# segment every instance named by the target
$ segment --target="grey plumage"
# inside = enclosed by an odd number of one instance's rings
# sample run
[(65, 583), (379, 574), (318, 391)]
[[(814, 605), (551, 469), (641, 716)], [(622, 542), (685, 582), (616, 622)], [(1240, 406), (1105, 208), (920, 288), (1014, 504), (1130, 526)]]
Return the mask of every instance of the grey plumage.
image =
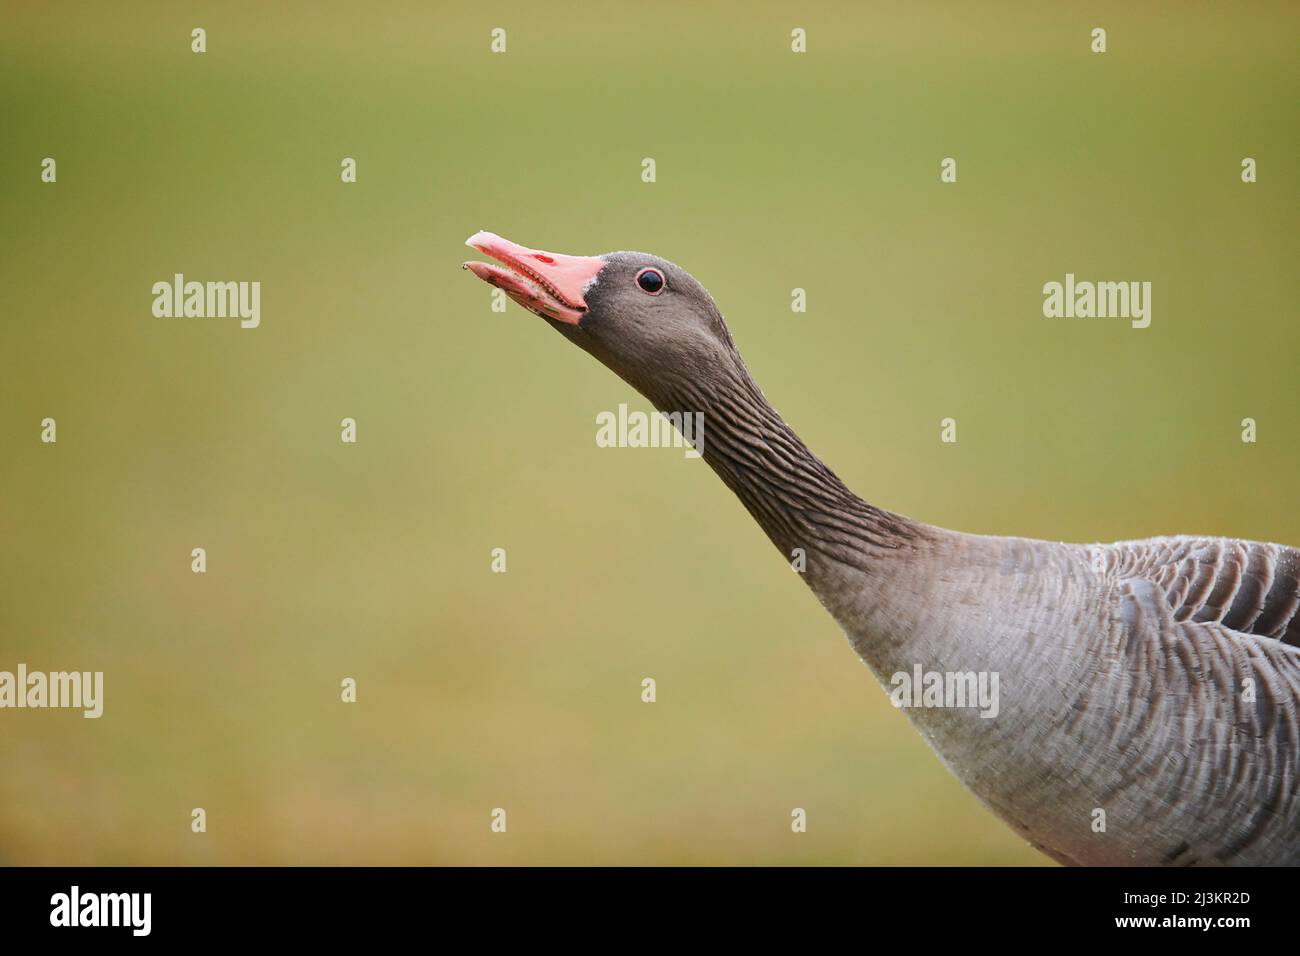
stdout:
[[(991, 720), (972, 707), (911, 707), (906, 713), (943, 762), (980, 799), (1035, 846), (1064, 864), (1300, 864), (1300, 552), (1290, 547), (1222, 539), (1176, 537), (1091, 546), (969, 535), (935, 528), (874, 507), (852, 493), (795, 435), (755, 386), (711, 297), (691, 276), (670, 262), (638, 252), (605, 255), (596, 280), (568, 297), (580, 320), (556, 320), (548, 310), (565, 306), (548, 284), (532, 284), (513, 296), (648, 397), (663, 412), (705, 415), (704, 458), (744, 504), (786, 559), (804, 554), (804, 578), (882, 683), (919, 666), (930, 672), (999, 674), (1001, 705)], [(470, 243), (541, 283), (550, 257), (482, 233)], [(634, 277), (651, 266), (667, 277), (663, 294), (642, 295)], [(476, 265), (491, 282), (502, 277)]]
[[(1300, 649), (1294, 644), (1300, 558), (1294, 549), (1220, 539), (1169, 538), (1088, 547), (1009, 538), (987, 538), (929, 529), (871, 570), (825, 569), (835, 585), (813, 584), (858, 651), (880, 678), (917, 664), (936, 671), (999, 672), (1002, 704), (997, 719), (985, 720), (971, 710), (912, 708), (906, 713), (954, 774), (1004, 820), (1055, 860), (1081, 864), (1289, 864), (1300, 861)], [(1094, 829), (1098, 809), (1105, 812), (1105, 832)]]

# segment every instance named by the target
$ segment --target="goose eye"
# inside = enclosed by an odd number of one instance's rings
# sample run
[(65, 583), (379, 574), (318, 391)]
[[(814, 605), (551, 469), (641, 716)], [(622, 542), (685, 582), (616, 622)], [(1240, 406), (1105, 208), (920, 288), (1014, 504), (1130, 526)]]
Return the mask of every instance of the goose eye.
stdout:
[(636, 281), (639, 287), (645, 292), (652, 295), (658, 295), (665, 286), (665, 279), (662, 273), (657, 269), (651, 267), (641, 270), (636, 277)]

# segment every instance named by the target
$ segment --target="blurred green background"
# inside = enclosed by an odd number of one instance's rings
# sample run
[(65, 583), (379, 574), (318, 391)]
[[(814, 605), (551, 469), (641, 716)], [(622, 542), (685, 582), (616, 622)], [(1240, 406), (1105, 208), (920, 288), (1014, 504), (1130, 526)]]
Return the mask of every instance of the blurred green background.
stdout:
[[(69, 711), (0, 711), (0, 863), (213, 863), (1045, 863), (953, 780), (853, 655), (841, 633), (706, 466), (675, 451), (598, 449), (594, 415), (640, 396), (524, 311), (490, 312), (488, 288), (460, 270), (464, 238), (481, 227), (553, 252), (646, 249), (683, 264), (713, 292), (766, 396), (855, 490), (877, 504), (956, 530), (1090, 541), (1186, 532), (1300, 543), (1300, 422), (1296, 421), (1298, 149), (1296, 4), (830, 4), (4, 4), (0, 44), (0, 449), (0, 668), (104, 670), (106, 715), (96, 722)], [(1041, 286), (1065, 276), (1153, 282), (1153, 324), (1043, 318)], [(195, 279), (262, 281), (262, 323), (151, 317), (151, 284), (178, 272)], [(939, 184), (942, 157), (958, 158), (959, 183)], [(1091, 27), (1108, 29), (1109, 53), (1089, 52)], [(958, 419), (959, 443), (940, 444), (939, 421)], [(38, 441), (43, 417), (58, 419), (58, 445)], [(489, 832), (491, 808), (508, 809), (509, 833)], [(791, 28), (808, 30), (808, 54), (789, 52)], [(508, 549), (508, 573), (488, 572), (493, 547)], [(489, 31), (507, 28), (507, 54), (489, 53)], [(1242, 157), (1258, 159), (1259, 183), (1240, 182)], [(791, 288), (808, 289), (808, 313), (790, 313)], [(339, 703), (339, 682), (357, 679), (359, 703)], [(207, 809), (208, 833), (190, 833), (190, 808)], [(357, 158), (358, 183), (339, 182), (342, 157)], [(207, 548), (208, 573), (190, 573), (191, 548)], [(358, 420), (358, 444), (339, 441), (342, 417)], [(1245, 416), (1259, 421), (1258, 445), (1239, 441)], [(807, 808), (808, 833), (789, 832), (794, 806)], [(208, 30), (208, 53), (190, 53), (193, 27)], [(39, 181), (44, 156), (58, 160), (58, 183)], [(658, 182), (640, 182), (641, 158), (657, 159)], [(639, 701), (645, 676), (658, 680), (658, 703)]]

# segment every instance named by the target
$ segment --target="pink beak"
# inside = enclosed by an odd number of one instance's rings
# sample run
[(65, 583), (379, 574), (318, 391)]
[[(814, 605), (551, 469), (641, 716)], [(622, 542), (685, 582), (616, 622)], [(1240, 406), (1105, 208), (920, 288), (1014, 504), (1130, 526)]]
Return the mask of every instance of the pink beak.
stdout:
[(502, 289), (517, 303), (536, 314), (576, 326), (587, 310), (585, 293), (606, 263), (603, 259), (544, 252), (519, 245), (490, 232), (480, 231), (467, 239), (466, 244), (503, 264), (506, 268), (484, 262), (465, 262), (464, 266), (486, 282)]

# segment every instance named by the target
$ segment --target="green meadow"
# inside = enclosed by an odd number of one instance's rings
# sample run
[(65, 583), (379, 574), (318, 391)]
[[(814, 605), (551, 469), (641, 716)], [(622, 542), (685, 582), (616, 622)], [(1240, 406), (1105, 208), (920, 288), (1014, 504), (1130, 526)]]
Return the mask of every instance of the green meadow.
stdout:
[[(952, 778), (854, 655), (838, 628), (707, 466), (675, 450), (598, 448), (596, 415), (645, 400), (522, 308), (491, 311), (489, 289), (459, 267), (478, 228), (542, 249), (579, 254), (638, 248), (677, 261), (711, 290), (762, 390), (812, 448), (865, 499), (928, 522), (971, 532), (1093, 542), (1181, 532), (1297, 543), (1300, 147), (1295, 4), (693, 4), (4, 3), (0, 48), (0, 669), (104, 671), (103, 717), (65, 710), (0, 710), (0, 864), (1047, 864)], [(1043, 316), (1043, 285), (1066, 277), (1152, 283), (1151, 323)], [(174, 277), (261, 283), (259, 327), (228, 319), (154, 317), (152, 285)], [(490, 573), (492, 548), (507, 549), (508, 572)], [(943, 157), (958, 160), (957, 182), (939, 182)], [(1107, 29), (1107, 53), (1089, 51), (1094, 26)], [(790, 52), (792, 28), (807, 30), (807, 53)], [(807, 833), (791, 833), (792, 808), (807, 810)], [(1242, 158), (1257, 160), (1258, 182), (1241, 182)], [(956, 419), (958, 442), (940, 442), (942, 419)], [(207, 52), (191, 53), (192, 28), (207, 30)], [(508, 810), (506, 834), (488, 827), (495, 807)], [(357, 160), (357, 182), (340, 182), (343, 158)], [(207, 833), (190, 832), (194, 807), (207, 811)], [(506, 53), (489, 50), (494, 27), (506, 28)], [(44, 418), (57, 420), (57, 443), (40, 441)], [(340, 702), (345, 677), (357, 681), (357, 703)], [(57, 160), (57, 182), (41, 182), (43, 158)], [(641, 702), (643, 678), (657, 680), (657, 702)], [(357, 442), (340, 441), (342, 419), (357, 421)], [(791, 312), (793, 288), (806, 289), (807, 312)], [(1242, 442), (1242, 419), (1256, 420), (1258, 441)]]

